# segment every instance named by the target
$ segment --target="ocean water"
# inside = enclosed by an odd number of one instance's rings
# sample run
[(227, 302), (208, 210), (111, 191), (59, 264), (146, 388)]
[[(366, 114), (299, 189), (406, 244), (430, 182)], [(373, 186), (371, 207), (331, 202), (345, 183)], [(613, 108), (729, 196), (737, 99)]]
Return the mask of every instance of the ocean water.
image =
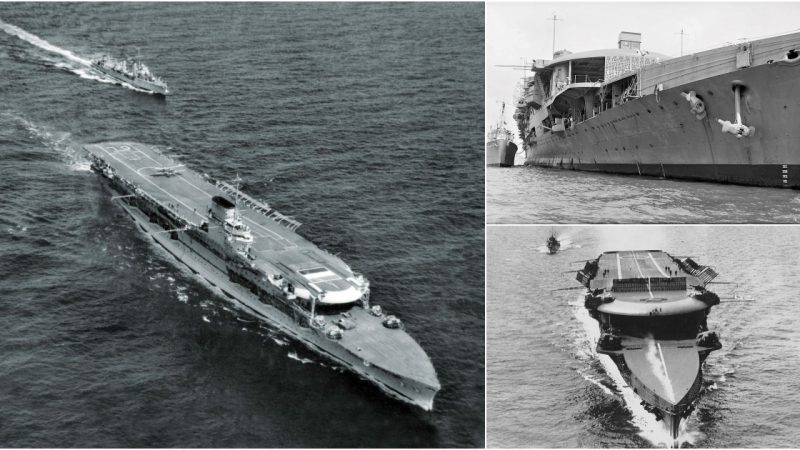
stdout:
[[(533, 223), (547, 224), (552, 223), (731, 223), (737, 224), (756, 223), (798, 223), (800, 219), (800, 191), (795, 190), (676, 180), (531, 167), (516, 166), (511, 168), (486, 168), (486, 223), (522, 224)], [(517, 163), (521, 163), (518, 154)]]
[[(734, 283), (711, 285), (724, 301), (710, 310), (709, 327), (719, 333), (723, 348), (710, 354), (703, 366), (705, 388), (698, 406), (686, 423), (679, 439), (683, 448), (756, 448), (797, 447), (800, 437), (798, 429), (800, 392), (798, 380), (800, 332), (796, 324), (800, 230), (799, 226), (617, 226), (493, 226), (487, 230), (487, 444), (491, 447), (665, 447), (670, 437), (663, 425), (643, 410), (629, 388), (621, 387), (621, 377), (607, 356), (594, 353), (598, 325), (583, 308), (582, 289), (554, 291), (561, 288), (580, 287), (574, 276), (584, 260), (593, 259), (604, 251), (630, 249), (660, 249), (677, 256), (688, 256), (713, 267), (721, 275), (715, 280)], [(562, 240), (562, 250), (548, 256), (544, 243), (552, 231)]]
[[(484, 444), (484, 335), (483, 4), (205, 3), (1, 3), (0, 10), (0, 183), (3, 211), (0, 228), (0, 446), (11, 447), (478, 447)], [(372, 281), (374, 301), (398, 316), (431, 357), (443, 387), (430, 414), (387, 397), (378, 390), (239, 313), (211, 289), (144, 238), (111, 199), (79, 150), (82, 143), (123, 139), (156, 144), (190, 168), (223, 179), (243, 178), (242, 189), (305, 223), (298, 232), (342, 258)], [(135, 55), (137, 47), (150, 70), (167, 81), (173, 94), (165, 100), (110, 83), (86, 69), (84, 62), (103, 53)]]

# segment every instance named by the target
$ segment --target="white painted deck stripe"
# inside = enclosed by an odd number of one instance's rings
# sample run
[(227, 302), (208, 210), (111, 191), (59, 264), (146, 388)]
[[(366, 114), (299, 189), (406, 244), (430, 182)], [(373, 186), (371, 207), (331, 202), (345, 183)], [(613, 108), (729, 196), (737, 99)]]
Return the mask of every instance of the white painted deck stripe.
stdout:
[(654, 266), (664, 277), (669, 277), (668, 274), (663, 271), (658, 264), (650, 252), (648, 252), (648, 255), (652, 262)]
[[(297, 247), (295, 246), (297, 245), (289, 241), (273, 231), (268, 229), (262, 225), (245, 216), (241, 216), (247, 221), (259, 227), (265, 231), (277, 237), (281, 241), (288, 243), (288, 245), (284, 245), (285, 248)], [(150, 180), (145, 176), (141, 177), (146, 180), (154, 186), (187, 208), (192, 210), (193, 213), (204, 219), (206, 218), (195, 211), (180, 200)], [(117, 157), (104, 147), (99, 147), (104, 150), (107, 154), (127, 167), (135, 173), (139, 173), (138, 171)], [(178, 173), (177, 177), (181, 179), (189, 185), (193, 187), (211, 199), (212, 196), (205, 191), (190, 182), (184, 177)], [(157, 164), (161, 164), (137, 148), (136, 151)], [(109, 147), (117, 152), (120, 151), (115, 147)], [(262, 237), (268, 237), (263, 235), (262, 235)]]

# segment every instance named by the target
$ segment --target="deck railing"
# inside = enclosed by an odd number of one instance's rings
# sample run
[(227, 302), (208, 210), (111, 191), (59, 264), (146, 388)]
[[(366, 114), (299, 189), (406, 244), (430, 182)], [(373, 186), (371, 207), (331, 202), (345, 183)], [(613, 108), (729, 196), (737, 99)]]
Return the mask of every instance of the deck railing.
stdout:
[(215, 186), (237, 199), (246, 205), (251, 209), (280, 224), (293, 231), (297, 230), (303, 224), (295, 219), (283, 214), (272, 208), (266, 203), (255, 199), (244, 193), (227, 183), (222, 181), (217, 181)]

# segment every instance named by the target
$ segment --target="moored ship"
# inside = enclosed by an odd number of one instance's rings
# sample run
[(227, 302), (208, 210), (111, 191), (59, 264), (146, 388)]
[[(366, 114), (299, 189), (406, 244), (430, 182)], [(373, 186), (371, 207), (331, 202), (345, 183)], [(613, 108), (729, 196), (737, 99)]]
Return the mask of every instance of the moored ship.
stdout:
[(711, 267), (700, 265), (690, 258), (677, 258), (658, 250), (641, 251), (612, 251), (603, 253), (595, 260), (588, 261), (577, 274), (577, 280), (587, 288), (584, 304), (589, 313), (599, 324), (601, 333), (596, 348), (597, 353), (610, 357), (628, 384), (641, 399), (646, 409), (664, 422), (673, 440), (673, 445), (677, 445), (681, 421), (691, 413), (701, 395), (703, 375), (701, 367), (708, 355), (721, 347), (718, 336), (707, 328), (707, 318), (712, 306), (719, 304), (719, 297), (704, 287), (718, 275)]
[(138, 89), (157, 95), (165, 96), (169, 93), (167, 85), (162, 79), (153, 75), (148, 67), (140, 61), (140, 57), (137, 53), (136, 59), (126, 60), (117, 60), (109, 56), (105, 55), (91, 62), (91, 67), (100, 73), (118, 82), (126, 83)]
[(674, 58), (641, 49), (641, 33), (621, 32), (617, 49), (587, 51), (578, 53), (556, 52), (553, 60), (537, 60), (531, 68), (536, 74), (527, 81), (514, 114), (526, 154), (526, 165), (670, 178), (689, 179), (753, 185), (800, 188), (800, 127), (797, 120), (800, 102), (800, 32), (745, 42)]
[(295, 232), (301, 223), (240, 191), (238, 186), (219, 181), (214, 182), (178, 164), (152, 146), (130, 142), (110, 142), (85, 145), (93, 170), (102, 176), (114, 194), (113, 200), (133, 219), (138, 228), (194, 272), (219, 289), (239, 309), (255, 317), (319, 354), (378, 386), (389, 395), (430, 411), (440, 385), (431, 361), (419, 344), (406, 332), (401, 321), (370, 301), (369, 281), (353, 271), (340, 258), (322, 250)]
[(517, 147), (513, 140), (513, 133), (507, 129), (505, 121), (505, 103), (503, 103), (499, 122), (491, 128), (487, 134), (486, 153), (486, 166), (493, 166), (509, 167), (514, 165)]

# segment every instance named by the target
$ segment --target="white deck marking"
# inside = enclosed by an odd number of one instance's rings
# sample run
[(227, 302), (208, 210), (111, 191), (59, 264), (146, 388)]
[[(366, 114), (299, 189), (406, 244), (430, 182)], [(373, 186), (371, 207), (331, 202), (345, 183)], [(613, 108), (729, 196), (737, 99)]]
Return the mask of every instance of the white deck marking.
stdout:
[[(290, 245), (284, 245), (285, 248), (296, 247), (298, 246), (277, 233), (269, 229), (255, 221), (245, 216), (242, 216), (245, 220), (261, 228), (265, 231), (275, 236), (279, 239), (289, 244)], [(208, 197), (213, 198), (208, 193), (192, 183), (180, 174), (176, 176), (181, 179), (188, 184)], [(268, 236), (262, 236), (266, 238)]]
[(637, 269), (639, 273), (641, 278), (646, 278), (641, 270), (640, 265), (639, 267), (638, 261), (633, 252), (631, 252), (631, 255), (633, 259)]
[[(205, 217), (196, 212), (182, 201), (163, 189), (151, 180), (145, 177), (142, 177), (147, 181), (155, 187), (166, 194), (166, 195), (175, 200), (191, 211), (202, 219)], [(127, 167), (134, 173), (137, 171), (135, 169), (126, 163), (110, 153), (110, 152), (106, 151), (107, 154)]]
[(650, 298), (654, 298), (653, 294), (652, 293), (650, 283), (650, 279), (649, 277), (645, 277), (640, 267), (638, 262), (638, 258), (635, 256), (633, 252), (631, 252), (631, 254), (633, 258), (638, 271), (642, 279), (643, 278), (647, 278), (647, 284), (648, 292), (650, 296)]
[(622, 279), (621, 266), (620, 255), (618, 252), (616, 255), (617, 263), (618, 275), (618, 279)]
[(665, 277), (669, 277), (669, 275), (661, 269), (656, 261), (650, 252), (648, 252), (648, 255), (651, 260), (653, 263), (654, 267)]
[(140, 149), (136, 148), (136, 152), (137, 152), (143, 155), (143, 156), (157, 164), (163, 165), (158, 161), (154, 159)]
[[(296, 244), (288, 240), (271, 230), (245, 216), (243, 216), (245, 220), (259, 227), (265, 231), (275, 236), (279, 239), (289, 244), (290, 245), (283, 245), (284, 249), (298, 246)], [(204, 219), (206, 218), (195, 211), (179, 199), (163, 189), (155, 183), (144, 176), (141, 177), (188, 209), (192, 210), (194, 214)], [(118, 158), (105, 148), (101, 146), (100, 148), (104, 150), (107, 154), (127, 167), (133, 172), (138, 174), (138, 171)], [(176, 176), (208, 197), (211, 198), (212, 196), (187, 180), (186, 178), (181, 175)], [(157, 164), (161, 163), (155, 160), (140, 150), (135, 150)], [(121, 151), (113, 147), (108, 147), (114, 149), (115, 153)], [(261, 236), (265, 238), (268, 236)]]

